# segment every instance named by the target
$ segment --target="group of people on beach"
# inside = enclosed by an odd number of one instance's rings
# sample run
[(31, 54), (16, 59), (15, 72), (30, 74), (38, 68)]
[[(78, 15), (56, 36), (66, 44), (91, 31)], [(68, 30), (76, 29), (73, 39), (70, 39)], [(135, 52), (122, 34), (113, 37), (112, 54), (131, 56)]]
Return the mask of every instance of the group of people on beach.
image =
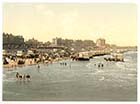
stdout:
[(100, 63), (96, 64), (93, 64), (96, 66), (97, 65), (98, 68), (103, 68), (104, 66), (104, 64)]
[(62, 65), (67, 66), (67, 63), (66, 62), (63, 62), (59, 64)]
[(31, 78), (31, 76), (29, 74), (25, 75), (27, 74), (23, 74), (23, 75), (18, 73), (17, 71), (16, 74), (16, 78), (19, 80), (26, 80), (27, 78), (28, 82)]

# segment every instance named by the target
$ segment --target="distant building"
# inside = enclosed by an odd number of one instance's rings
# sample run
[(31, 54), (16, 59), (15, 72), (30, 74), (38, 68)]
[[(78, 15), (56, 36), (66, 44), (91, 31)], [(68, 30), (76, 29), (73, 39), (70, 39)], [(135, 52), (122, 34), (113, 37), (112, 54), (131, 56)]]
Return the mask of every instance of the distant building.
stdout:
[(56, 38), (58, 37), (54, 38), (52, 41), (52, 44), (57, 46), (58, 44), (58, 46), (63, 44), (63, 40), (60, 38)]
[(37, 42), (39, 41), (33, 38), (31, 40), (30, 38), (27, 42), (26, 40), (26, 44), (37, 45), (38, 45), (39, 42)]
[(105, 47), (106, 43), (105, 44), (105, 39), (101, 38), (99, 39), (97, 39), (96, 44), (97, 47)]
[(39, 40), (37, 40), (33, 38), (31, 39), (30, 39), (24, 43), (29, 47), (27, 48), (37, 48), (39, 46), (43, 45), (43, 43), (38, 41)]
[(53, 38), (52, 40), (52, 44), (57, 45), (57, 38)]

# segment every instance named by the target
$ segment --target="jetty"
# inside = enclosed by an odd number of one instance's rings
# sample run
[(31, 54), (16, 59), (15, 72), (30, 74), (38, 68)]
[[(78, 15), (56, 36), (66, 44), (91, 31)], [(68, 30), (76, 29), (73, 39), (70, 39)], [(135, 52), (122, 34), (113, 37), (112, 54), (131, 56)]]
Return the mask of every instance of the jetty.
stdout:
[[(94, 50), (82, 52), (77, 53), (73, 55), (71, 55), (72, 60), (87, 61), (88, 61), (92, 58), (96, 56), (111, 55), (112, 55), (112, 53), (121, 53), (122, 54), (128, 50), (124, 49), (119, 49), (115, 50), (111, 49), (104, 49), (102, 50)], [(116, 56), (115, 54), (113, 58), (109, 58), (109, 60), (119, 61), (124, 61), (123, 57), (122, 57), (118, 54)], [(104, 59), (108, 60), (107, 58)]]

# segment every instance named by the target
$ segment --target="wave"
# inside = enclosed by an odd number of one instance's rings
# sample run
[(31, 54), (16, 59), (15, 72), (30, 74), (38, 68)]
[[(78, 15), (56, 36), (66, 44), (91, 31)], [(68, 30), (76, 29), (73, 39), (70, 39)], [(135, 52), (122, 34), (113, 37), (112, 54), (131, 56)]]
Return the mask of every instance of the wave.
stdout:
[(3, 78), (6, 78), (6, 74), (3, 74)]
[(3, 91), (3, 93), (7, 94), (18, 95), (23, 95), (21, 93), (17, 93), (9, 91)]
[(103, 76), (99, 79), (100, 81), (105, 80), (105, 77)]
[(8, 78), (5, 79), (4, 77), (3, 81), (6, 82), (15, 82), (17, 80), (14, 78), (10, 78), (6, 79)]
[(124, 54), (137, 54), (137, 51), (127, 51), (129, 52), (125, 52)]
[(137, 77), (137, 74), (128, 74), (128, 76), (133, 77)]
[(122, 69), (127, 68), (132, 69), (136, 69), (137, 65), (137, 63), (127, 62), (121, 63), (123, 62), (118, 62), (117, 61), (116, 66)]
[(104, 70), (94, 70), (96, 71), (92, 74), (95, 74), (104, 73)]
[(126, 65), (127, 64), (125, 64), (121, 62), (117, 62), (116, 65), (118, 67), (122, 69), (124, 69)]
[(85, 65), (87, 66), (85, 67), (92, 68), (93, 68), (94, 64), (93, 63), (89, 63)]

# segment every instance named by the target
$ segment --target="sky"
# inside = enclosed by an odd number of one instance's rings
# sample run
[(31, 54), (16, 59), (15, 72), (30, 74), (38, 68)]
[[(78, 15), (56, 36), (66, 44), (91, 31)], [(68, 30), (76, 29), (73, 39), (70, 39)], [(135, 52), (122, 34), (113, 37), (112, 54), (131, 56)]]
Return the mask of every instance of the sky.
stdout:
[(15, 34), (13, 35), (22, 35), (25, 39), (26, 40), (33, 38), (43, 42), (50, 41), (53, 39), (51, 38), (59, 37), (70, 39), (93, 40), (95, 43), (98, 38), (105, 38), (108, 44), (115, 44), (121, 46), (136, 46), (137, 44), (137, 8), (136, 4), (128, 3), (3, 3), (3, 27), (3, 32)]

